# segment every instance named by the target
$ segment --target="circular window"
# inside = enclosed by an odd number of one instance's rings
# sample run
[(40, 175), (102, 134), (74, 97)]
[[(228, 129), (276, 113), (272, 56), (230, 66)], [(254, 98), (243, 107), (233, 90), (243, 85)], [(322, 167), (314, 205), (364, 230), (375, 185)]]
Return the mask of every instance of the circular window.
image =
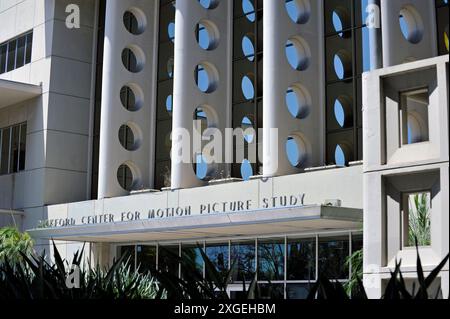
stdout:
[(286, 0), (286, 2), (285, 6), (289, 16), (292, 20), (294, 23), (303, 24), (307, 23), (309, 20), (311, 12), (311, 8), (310, 1), (308, 0)]
[(342, 144), (338, 144), (336, 147), (335, 152), (335, 162), (337, 166), (341, 166), (342, 167), (347, 165), (349, 161), (349, 149), (346, 145)]
[(256, 15), (255, 8), (251, 0), (242, 0), (242, 9), (245, 16), (250, 22), (255, 22), (256, 18)]
[(123, 50), (122, 53), (122, 61), (125, 68), (129, 71), (133, 73), (137, 73), (143, 70), (145, 62), (145, 56), (142, 50), (136, 46), (131, 46), (133, 47), (128, 47)]
[(166, 108), (167, 112), (171, 115), (173, 110), (173, 97), (174, 96), (170, 95), (166, 98)]
[(246, 142), (250, 144), (254, 142), (255, 138), (255, 132), (253, 123), (250, 117), (246, 116), (242, 119), (241, 123), (241, 127), (244, 132), (244, 138)]
[(352, 34), (350, 33), (352, 32), (348, 30), (351, 28), (351, 20), (350, 15), (346, 9), (342, 7), (337, 7), (332, 13), (332, 24), (335, 32), (341, 37), (347, 37)]
[(201, 6), (206, 9), (215, 9), (219, 4), (219, 0), (198, 0)]
[(255, 91), (253, 82), (251, 78), (253, 76), (249, 75), (247, 75), (242, 78), (241, 85), (242, 92), (245, 99), (250, 100), (254, 99), (255, 95)]
[(286, 93), (286, 105), (291, 115), (295, 118), (302, 119), (306, 118), (309, 114), (311, 105), (312, 105), (311, 96), (307, 90), (301, 85), (298, 84), (291, 87), (289, 87)]
[(288, 137), (286, 141), (286, 151), (287, 157), (290, 163), (293, 167), (297, 167), (299, 168), (305, 164), (307, 157), (307, 150), (306, 145), (303, 139), (297, 135), (293, 135)]
[(168, 25), (167, 29), (168, 35), (169, 40), (173, 42), (174, 42), (175, 38), (175, 24), (174, 22), (170, 22)]
[(196, 26), (195, 32), (197, 41), (200, 47), (205, 50), (214, 50), (218, 46), (219, 40), (219, 30), (213, 22), (205, 20), (201, 20)]
[(133, 8), (126, 11), (123, 16), (123, 21), (124, 25), (128, 32), (132, 33), (130, 34), (138, 35), (142, 34), (145, 30), (146, 26), (146, 21), (145, 14), (140, 10), (136, 8)]
[(341, 128), (344, 128), (352, 125), (352, 100), (351, 98), (347, 96), (341, 95), (335, 100), (334, 107), (334, 116), (336, 121)]
[(255, 50), (254, 45), (252, 39), (249, 35), (245, 35), (242, 39), (242, 50), (244, 55), (249, 61), (253, 62), (255, 59)]
[(253, 167), (249, 160), (246, 159), (242, 162), (241, 167), (241, 175), (242, 177), (245, 181), (250, 180), (250, 177), (254, 176)]
[(342, 80), (352, 76), (352, 67), (350, 54), (346, 51), (344, 50), (340, 50), (339, 52), (334, 55), (334, 62), (333, 64), (335, 73), (338, 79)]
[(123, 189), (129, 192), (133, 190), (135, 187), (136, 182), (135, 179), (136, 178), (131, 167), (127, 164), (123, 164), (118, 168), (117, 173), (117, 179), (119, 184), (122, 188)]
[(299, 71), (303, 71), (307, 69), (309, 65), (311, 56), (311, 52), (308, 43), (300, 37), (296, 36), (289, 39), (286, 44), (285, 49), (286, 56), (288, 61), (292, 68)]
[(172, 58), (170, 58), (167, 63), (167, 73), (169, 77), (169, 78), (173, 78), (174, 74), (174, 59)]
[(218, 78), (218, 73), (215, 67), (209, 63), (205, 62), (196, 66), (195, 71), (195, 81), (200, 91), (204, 93), (210, 93), (214, 92), (217, 88), (219, 79)]
[(120, 127), (118, 135), (120, 144), (127, 150), (129, 151), (133, 151), (137, 150), (140, 146), (140, 141), (139, 134), (134, 132), (137, 132), (137, 126), (133, 125), (134, 129), (129, 125), (125, 124)]
[(206, 181), (210, 180), (216, 173), (217, 169), (215, 168), (218, 166), (213, 163), (213, 158), (208, 156), (204, 154), (197, 154), (194, 159), (193, 163), (194, 171), (196, 175), (196, 176), (199, 180)]
[(143, 94), (139, 87), (135, 84), (128, 84), (130, 85), (123, 86), (120, 92), (120, 99), (123, 106), (123, 107), (129, 111), (133, 112), (137, 111), (142, 107), (143, 101)]
[(416, 44), (422, 40), (424, 31), (424, 26), (423, 21), (418, 11), (414, 7), (410, 5), (406, 5), (401, 9), (399, 16), (399, 23), (400, 29), (405, 39), (411, 43)]

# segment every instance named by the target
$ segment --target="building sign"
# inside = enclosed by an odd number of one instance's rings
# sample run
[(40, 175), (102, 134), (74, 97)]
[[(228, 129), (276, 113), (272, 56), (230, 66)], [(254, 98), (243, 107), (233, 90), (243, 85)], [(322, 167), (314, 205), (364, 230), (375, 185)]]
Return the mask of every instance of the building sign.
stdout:
[(265, 210), (278, 208), (299, 207), (304, 206), (305, 200), (305, 194), (297, 195), (286, 195), (268, 198), (263, 198), (260, 203), (255, 203), (254, 200), (246, 200), (230, 201), (202, 203), (196, 206), (157, 208), (150, 208), (146, 211), (134, 210), (124, 211), (117, 214), (107, 213), (96, 215), (89, 215), (78, 217), (72, 217), (57, 219), (50, 219), (41, 221), (38, 228), (55, 228), (88, 225), (108, 224), (122, 222), (130, 222), (148, 219), (149, 220), (173, 218), (179, 217), (200, 216), (228, 213), (249, 212), (261, 209)]

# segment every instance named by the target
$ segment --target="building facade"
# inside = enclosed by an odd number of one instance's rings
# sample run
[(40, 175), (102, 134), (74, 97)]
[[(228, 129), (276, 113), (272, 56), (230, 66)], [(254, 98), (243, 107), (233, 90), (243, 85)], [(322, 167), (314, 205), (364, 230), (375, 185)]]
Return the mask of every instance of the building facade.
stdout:
[[(415, 237), (427, 272), (431, 271), (449, 252), (448, 2), (444, 0), (156, 0), (0, 0), (0, 225), (13, 225), (30, 232), (36, 241), (36, 249), (51, 252), (51, 238), (68, 260), (86, 242), (91, 260), (106, 265), (125, 252), (130, 252), (135, 267), (144, 270), (153, 265), (181, 275), (182, 269), (166, 252), (197, 257), (199, 271), (205, 271), (198, 249), (203, 249), (218, 269), (239, 268), (229, 289), (231, 297), (239, 297), (243, 280), (250, 281), (256, 276), (263, 292), (271, 284), (273, 298), (305, 298), (311, 285), (323, 274), (344, 282), (354, 274), (354, 264), (346, 265), (348, 256), (364, 250), (364, 283), (371, 298), (379, 298), (396, 260), (402, 260), (402, 270), (409, 284), (414, 285), (416, 260)], [(448, 263), (435, 284), (442, 287), (442, 296), (449, 296)]]

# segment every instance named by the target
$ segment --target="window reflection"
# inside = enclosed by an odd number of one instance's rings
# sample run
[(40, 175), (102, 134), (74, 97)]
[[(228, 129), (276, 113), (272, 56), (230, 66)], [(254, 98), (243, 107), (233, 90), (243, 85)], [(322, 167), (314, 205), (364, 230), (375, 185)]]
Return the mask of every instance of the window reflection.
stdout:
[(179, 245), (175, 246), (165, 246), (159, 247), (158, 258), (158, 267), (159, 271), (166, 272), (170, 273), (177, 276), (179, 275)]
[(307, 239), (298, 239), (288, 240), (287, 273), (287, 280), (316, 280), (316, 244), (314, 238), (309, 238)]
[(255, 274), (255, 242), (246, 242), (244, 243), (233, 243), (231, 247), (231, 265), (234, 267), (235, 271), (233, 271), (233, 282), (253, 281)]
[(347, 269), (348, 268), (344, 266), (349, 255), (349, 240), (348, 236), (343, 236), (339, 237), (323, 237), (319, 238), (319, 274), (323, 275), (331, 279), (349, 279), (349, 274)]
[[(216, 268), (216, 270), (220, 272), (225, 273), (228, 271), (229, 265), (229, 245), (227, 244), (220, 244), (216, 245), (207, 245), (206, 248), (206, 255)], [(206, 269), (206, 274), (208, 277), (208, 269)]]
[(158, 249), (154, 246), (137, 246), (136, 250), (137, 258), (137, 268), (140, 272), (144, 273), (149, 272), (156, 268), (157, 250)]
[[(183, 245), (182, 248), (182, 255), (183, 263), (189, 265), (189, 269), (187, 269), (188, 271), (192, 269), (196, 269), (199, 275), (203, 276), (204, 261), (203, 260), (201, 250), (201, 246), (197, 245)], [(186, 269), (182, 269), (182, 272), (187, 270)]]
[(284, 261), (285, 247), (284, 240), (280, 241), (263, 242), (258, 242), (258, 280), (267, 280), (271, 281), (278, 280), (284, 280)]

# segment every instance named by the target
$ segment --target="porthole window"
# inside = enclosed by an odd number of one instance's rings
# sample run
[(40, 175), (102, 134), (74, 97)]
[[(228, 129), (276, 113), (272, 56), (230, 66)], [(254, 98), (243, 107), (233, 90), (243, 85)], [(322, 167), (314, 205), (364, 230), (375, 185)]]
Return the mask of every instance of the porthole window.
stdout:
[(424, 27), (423, 21), (419, 12), (411, 5), (407, 5), (402, 8), (399, 14), (399, 23), (400, 29), (403, 35), (406, 40), (413, 44), (417, 44), (421, 41), (423, 37)]
[(199, 0), (200, 5), (204, 8), (209, 10), (214, 9), (219, 5), (219, 0)]
[(253, 62), (255, 59), (255, 48), (252, 39), (249, 35), (245, 35), (242, 39), (242, 50), (244, 55), (249, 61)]
[(203, 105), (196, 108), (193, 115), (193, 119), (197, 122), (198, 120), (201, 127), (196, 127), (196, 130), (202, 135), (207, 128), (212, 128), (217, 126), (217, 121), (218, 121), (216, 113), (213, 108), (207, 105)]
[(289, 39), (285, 46), (285, 51), (287, 59), (292, 68), (299, 71), (303, 71), (308, 68), (310, 63), (311, 53), (309, 46), (305, 40), (300, 37), (296, 36)]
[(170, 95), (166, 98), (166, 108), (167, 112), (171, 115), (172, 114), (173, 106), (173, 97), (174, 96)]
[(140, 10), (136, 8), (133, 8), (126, 11), (123, 16), (123, 21), (124, 25), (128, 32), (129, 32), (134, 35), (138, 35), (142, 34), (145, 30), (146, 25), (146, 21), (145, 14)]
[(210, 93), (214, 92), (217, 88), (219, 79), (218, 78), (218, 72), (212, 64), (206, 62), (196, 66), (195, 71), (195, 81), (200, 91), (204, 93)]
[(129, 151), (133, 151), (137, 150), (140, 146), (140, 137), (137, 128), (138, 127), (134, 125), (135, 129), (133, 129), (129, 124), (125, 124), (120, 127), (118, 135), (119, 141), (123, 148)]
[(129, 192), (133, 190), (135, 186), (135, 177), (132, 170), (129, 165), (125, 164), (123, 164), (118, 168), (117, 173), (117, 178), (118, 182), (122, 189)]
[(294, 23), (303, 24), (307, 23), (309, 21), (311, 12), (311, 8), (310, 1), (308, 0), (286, 0), (285, 6), (286, 6), (287, 13)]
[(173, 78), (174, 74), (174, 59), (172, 58), (170, 58), (167, 63), (167, 73), (169, 77), (169, 78)]
[(245, 16), (250, 22), (255, 22), (256, 18), (256, 14), (254, 5), (253, 4), (252, 0), (242, 0), (242, 9)]
[(346, 9), (342, 7), (337, 7), (332, 13), (332, 24), (335, 32), (341, 37), (346, 37), (351, 35), (350, 31), (347, 30), (351, 28), (351, 20), (350, 15)]
[(194, 171), (196, 175), (196, 176), (199, 180), (206, 181), (210, 180), (216, 173), (217, 169), (215, 168), (218, 166), (213, 163), (212, 164), (213, 159), (204, 154), (197, 154), (194, 159), (193, 164)]
[(311, 100), (311, 96), (307, 90), (301, 85), (298, 84), (288, 88), (285, 99), (286, 99), (286, 105), (290, 113), (294, 118), (303, 119), (309, 115), (312, 102)]
[(255, 95), (255, 91), (254, 86), (251, 75), (247, 75), (242, 78), (241, 85), (242, 92), (245, 99), (250, 100), (254, 99)]
[(337, 145), (335, 151), (335, 164), (338, 166), (342, 166), (340, 167), (346, 166), (346, 165), (348, 162), (346, 151), (346, 147), (342, 145)]
[(244, 138), (246, 142), (250, 144), (254, 142), (255, 136), (256, 133), (254, 129), (254, 125), (250, 117), (246, 116), (242, 119), (241, 123), (241, 127), (244, 132)]
[(351, 58), (350, 54), (346, 51), (344, 50), (340, 50), (339, 52), (334, 55), (334, 61), (333, 61), (335, 73), (338, 79), (342, 80), (352, 76), (352, 65)]
[(174, 22), (170, 22), (168, 25), (167, 29), (168, 35), (168, 39), (169, 37), (170, 41), (174, 42), (175, 38), (175, 24)]
[(306, 163), (307, 157), (307, 148), (305, 143), (303, 139), (296, 135), (293, 135), (288, 137), (285, 144), (287, 157), (291, 165), (298, 168), (302, 167)]
[(133, 47), (128, 47), (123, 50), (122, 53), (122, 61), (125, 68), (129, 71), (133, 73), (137, 73), (143, 70), (145, 62), (145, 56), (142, 50), (136, 46), (131, 46)]
[(352, 101), (350, 97), (342, 95), (338, 97), (335, 101), (334, 106), (334, 116), (336, 121), (341, 128), (346, 128), (344, 127), (352, 126)]
[(250, 161), (246, 159), (242, 162), (241, 167), (241, 173), (242, 179), (246, 181), (251, 179), (250, 178), (254, 175), (253, 168), (253, 167)]
[(133, 112), (137, 111), (142, 107), (143, 101), (143, 94), (142, 92), (137, 85), (133, 84), (129, 84), (129, 85), (124, 86), (121, 88), (120, 95), (120, 99), (123, 107), (127, 110)]
[(207, 50), (214, 50), (218, 46), (219, 40), (219, 30), (213, 22), (205, 20), (203, 20), (197, 24), (195, 32), (196, 34), (196, 38), (197, 42), (202, 49)]

